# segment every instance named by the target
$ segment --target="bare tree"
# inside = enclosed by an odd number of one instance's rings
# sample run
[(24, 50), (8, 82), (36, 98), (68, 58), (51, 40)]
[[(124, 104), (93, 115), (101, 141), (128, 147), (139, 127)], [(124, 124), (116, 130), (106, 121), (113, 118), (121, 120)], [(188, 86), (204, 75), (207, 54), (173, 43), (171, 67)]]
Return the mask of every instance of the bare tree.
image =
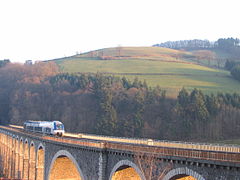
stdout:
[(157, 152), (156, 149), (152, 152), (154, 153), (149, 153), (141, 152), (137, 153), (134, 157), (135, 163), (139, 166), (140, 170), (144, 173), (146, 180), (162, 180), (166, 174), (172, 167), (172, 163), (164, 163), (161, 157), (158, 156), (160, 155), (155, 152)]

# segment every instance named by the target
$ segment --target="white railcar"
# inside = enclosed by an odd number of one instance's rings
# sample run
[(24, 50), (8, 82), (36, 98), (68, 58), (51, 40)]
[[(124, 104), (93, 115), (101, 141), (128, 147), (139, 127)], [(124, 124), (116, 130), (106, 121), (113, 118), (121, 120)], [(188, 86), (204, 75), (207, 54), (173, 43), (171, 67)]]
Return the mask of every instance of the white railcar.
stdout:
[(63, 123), (62, 123), (59, 121), (35, 121), (29, 120), (31, 121), (26, 121), (24, 124), (24, 129), (28, 131), (43, 133), (48, 134), (60, 136), (62, 136), (65, 132)]

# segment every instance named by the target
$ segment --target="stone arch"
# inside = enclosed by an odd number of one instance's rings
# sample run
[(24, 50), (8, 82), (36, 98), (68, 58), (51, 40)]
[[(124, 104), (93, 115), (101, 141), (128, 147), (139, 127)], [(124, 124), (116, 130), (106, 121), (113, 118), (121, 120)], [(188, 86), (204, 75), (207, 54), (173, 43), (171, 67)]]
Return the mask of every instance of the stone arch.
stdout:
[(15, 177), (15, 173), (16, 159), (17, 155), (16, 157), (16, 151), (17, 145), (16, 147), (17, 142), (16, 137), (14, 134), (12, 137), (11, 155), (11, 174), (10, 172), (11, 176), (9, 177)]
[(25, 179), (28, 179), (29, 175), (29, 146), (28, 139), (25, 139), (24, 144), (24, 148), (23, 163), (23, 177), (21, 178)]
[(24, 142), (22, 137), (21, 136), (19, 143), (19, 163), (18, 167), (19, 167), (17, 174), (18, 174), (18, 178), (20, 178), (20, 180), (23, 176), (23, 163), (24, 159), (23, 161), (24, 155)]
[(15, 157), (16, 155), (15, 160), (15, 178), (19, 178), (18, 171), (19, 173), (19, 161), (20, 155), (19, 157), (20, 149), (20, 141), (18, 136), (16, 136), (16, 142), (15, 155), (16, 153)]
[(34, 146), (35, 148), (35, 144), (34, 141), (31, 141), (30, 144), (30, 146)]
[(122, 160), (118, 162), (113, 168), (110, 175), (109, 180), (113, 180), (112, 179), (116, 171), (118, 171), (120, 168), (126, 166), (124, 167), (129, 167), (133, 168), (138, 175), (141, 179), (142, 180), (146, 180), (146, 179), (143, 173), (136, 164), (128, 160)]
[(45, 146), (41, 143), (40, 143), (37, 148), (37, 149), (41, 149), (40, 148), (44, 150), (45, 152)]
[(44, 172), (45, 156), (45, 147), (41, 144), (43, 143), (40, 143), (37, 148), (36, 166), (36, 179), (39, 180), (44, 180)]
[[(48, 171), (47, 176), (49, 180), (57, 179), (56, 177), (52, 176), (51, 175), (51, 171), (52, 171), (54, 167), (57, 162), (58, 159), (62, 159), (63, 158), (68, 159), (68, 163), (70, 159), (71, 162), (69, 163), (73, 163), (70, 165), (74, 168), (71, 170), (75, 171), (70, 173), (77, 175), (75, 174), (78, 174), (79, 177), (78, 178), (79, 180), (83, 180), (85, 179), (81, 169), (80, 168), (76, 160), (72, 155), (72, 154), (65, 150), (61, 150), (57, 152), (54, 156), (51, 162), (50, 167)], [(57, 173), (58, 175), (61, 173)], [(68, 170), (65, 171), (67, 172), (70, 170), (66, 171)], [(63, 173), (62, 176), (64, 176)], [(64, 177), (62, 178), (67, 178), (65, 177)], [(65, 162), (64, 164), (66, 164)]]
[(5, 150), (4, 165), (4, 174), (7, 178), (8, 174), (9, 166), (8, 168), (9, 162), (9, 153), (10, 143), (9, 138), (10, 138), (8, 134), (7, 132), (5, 135)]
[(7, 168), (8, 170), (8, 177), (12, 177), (12, 171), (13, 167), (12, 169), (13, 163), (13, 146), (14, 140), (12, 134), (9, 134), (8, 147), (9, 147), (8, 152), (8, 164)]
[(35, 143), (32, 141), (31, 140), (30, 147), (29, 162), (29, 179), (35, 179), (36, 175), (36, 156)]
[(184, 175), (191, 176), (196, 179), (199, 180), (204, 180), (206, 179), (201, 176), (201, 175), (194, 171), (186, 167), (183, 167), (179, 168), (173, 169), (166, 174), (163, 179), (164, 180), (173, 180), (173, 178), (178, 176), (180, 175)]
[(12, 166), (13, 158), (12, 153), (13, 139), (10, 133), (7, 133), (6, 138), (6, 143), (5, 141), (6, 145), (5, 143), (6, 148), (5, 153), (6, 151), (5, 155), (5, 159), (4, 168), (5, 172), (4, 173), (6, 177), (11, 177)]
[(25, 139), (24, 143), (27, 144), (28, 144), (28, 139)]

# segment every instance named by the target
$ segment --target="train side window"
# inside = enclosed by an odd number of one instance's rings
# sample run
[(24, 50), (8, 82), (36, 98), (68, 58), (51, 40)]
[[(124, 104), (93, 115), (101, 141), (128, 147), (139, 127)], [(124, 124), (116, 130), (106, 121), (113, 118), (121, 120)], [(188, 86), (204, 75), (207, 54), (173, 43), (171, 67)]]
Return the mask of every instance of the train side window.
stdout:
[(35, 127), (35, 131), (41, 132), (42, 131), (42, 127)]
[(31, 126), (27, 126), (26, 129), (31, 131), (32, 129), (33, 131), (33, 127)]
[(51, 128), (45, 128), (45, 132), (50, 133), (51, 132)]

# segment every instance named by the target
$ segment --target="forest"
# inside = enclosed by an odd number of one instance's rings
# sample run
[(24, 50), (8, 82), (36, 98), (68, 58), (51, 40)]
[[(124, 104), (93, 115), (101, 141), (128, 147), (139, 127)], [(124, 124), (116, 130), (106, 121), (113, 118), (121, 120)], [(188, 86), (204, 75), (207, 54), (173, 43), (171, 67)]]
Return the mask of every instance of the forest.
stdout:
[(0, 124), (13, 124), (22, 125), (25, 120), (41, 120), (45, 121), (58, 120), (62, 121), (65, 125), (66, 131), (71, 132), (86, 133), (130, 137), (139, 137), (169, 140), (200, 141), (213, 141), (240, 138), (240, 94), (222, 94), (222, 93), (207, 95), (196, 89), (189, 91), (183, 88), (175, 99), (166, 97), (167, 92), (159, 87), (149, 87), (146, 81), (141, 81), (136, 78), (132, 81), (125, 78), (116, 77), (99, 73), (77, 73), (73, 74), (63, 73), (59, 73), (58, 66), (53, 62), (40, 62), (33, 65), (28, 65), (16, 64), (8, 62), (3, 65), (0, 69)]
[(153, 46), (170, 48), (175, 49), (182, 49), (186, 48), (189, 49), (193, 48), (197, 49), (202, 48), (218, 48), (228, 50), (232, 49), (235, 47), (239, 47), (240, 41), (238, 38), (228, 37), (230, 38), (220, 38), (216, 41), (210, 41), (206, 39), (204, 40), (199, 39), (187, 40), (173, 41), (169, 41), (158, 44), (153, 45)]
[(203, 40), (199, 39), (187, 40), (173, 41), (169, 41), (158, 44), (153, 45), (153, 46), (158, 47), (162, 47), (174, 49), (196, 50), (203, 49), (213, 49), (220, 50), (224, 52), (230, 53), (232, 56), (232, 58), (237, 59), (239, 60), (240, 52), (240, 40), (237, 38), (230, 37), (228, 38), (220, 38), (216, 41)]

